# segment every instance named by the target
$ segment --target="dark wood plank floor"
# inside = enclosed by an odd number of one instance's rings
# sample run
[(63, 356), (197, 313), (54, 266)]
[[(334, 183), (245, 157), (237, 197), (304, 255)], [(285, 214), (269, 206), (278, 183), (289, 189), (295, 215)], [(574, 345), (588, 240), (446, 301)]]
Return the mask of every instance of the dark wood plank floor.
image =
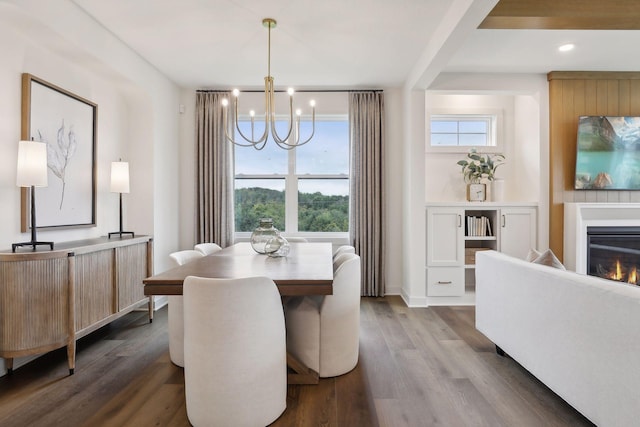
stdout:
[[(332, 379), (324, 379), (316, 386), (289, 386), (287, 409), (273, 426), (548, 426), (586, 426), (593, 425), (511, 359), (497, 356), (491, 343), (474, 329), (474, 307), (434, 307), (423, 309), (408, 309), (398, 297), (362, 299), (360, 358), (358, 367), (349, 374)], [(0, 426), (188, 426), (184, 397), (183, 369), (173, 366), (169, 360), (166, 307), (156, 313), (153, 324), (149, 324), (144, 312), (134, 312), (79, 341), (75, 376), (67, 376), (66, 350), (52, 352), (15, 371), (13, 375), (0, 378)]]

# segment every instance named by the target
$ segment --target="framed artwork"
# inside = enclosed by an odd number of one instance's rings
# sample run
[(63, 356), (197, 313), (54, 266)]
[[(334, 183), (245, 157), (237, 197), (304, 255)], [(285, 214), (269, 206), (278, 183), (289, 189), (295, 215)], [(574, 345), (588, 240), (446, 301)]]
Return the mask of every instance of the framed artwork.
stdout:
[[(48, 229), (96, 226), (96, 149), (97, 127), (97, 105), (72, 93), (36, 77), (25, 72), (22, 76), (22, 122), (21, 135), (22, 139), (47, 143), (48, 187), (36, 187), (36, 219), (37, 229)], [(27, 188), (22, 188), (21, 197), (21, 232), (30, 231), (30, 200)]]

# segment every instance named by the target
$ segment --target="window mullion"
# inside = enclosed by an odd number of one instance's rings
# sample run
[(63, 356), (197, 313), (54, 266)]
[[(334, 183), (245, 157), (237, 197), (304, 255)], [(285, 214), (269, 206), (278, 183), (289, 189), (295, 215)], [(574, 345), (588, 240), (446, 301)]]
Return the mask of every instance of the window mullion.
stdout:
[(297, 210), (298, 204), (298, 189), (297, 176), (295, 175), (296, 169), (296, 149), (288, 150), (288, 171), (285, 183), (285, 230), (289, 233), (294, 233), (298, 231), (298, 214)]

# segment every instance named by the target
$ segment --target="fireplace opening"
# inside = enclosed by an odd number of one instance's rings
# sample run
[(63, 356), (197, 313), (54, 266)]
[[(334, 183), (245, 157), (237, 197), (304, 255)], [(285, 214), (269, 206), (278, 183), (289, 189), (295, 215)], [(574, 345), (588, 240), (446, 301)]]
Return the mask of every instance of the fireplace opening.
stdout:
[(587, 274), (607, 279), (639, 285), (640, 265), (640, 227), (627, 227), (609, 226), (605, 227), (587, 227)]

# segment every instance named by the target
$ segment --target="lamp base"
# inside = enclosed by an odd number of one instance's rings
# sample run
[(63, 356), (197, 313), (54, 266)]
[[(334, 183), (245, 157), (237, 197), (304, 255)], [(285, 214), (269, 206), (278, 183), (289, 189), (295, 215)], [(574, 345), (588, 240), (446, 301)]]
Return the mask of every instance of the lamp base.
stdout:
[(121, 239), (123, 235), (127, 235), (130, 234), (132, 238), (133, 237), (136, 237), (135, 236), (134, 232), (130, 231), (119, 231), (115, 232), (109, 232), (108, 234), (108, 238), (110, 239), (112, 235), (119, 235), (119, 236)]
[(12, 252), (16, 252), (17, 247), (25, 247), (31, 246), (33, 251), (36, 251), (36, 247), (39, 245), (46, 245), (50, 247), (50, 251), (54, 249), (54, 242), (48, 242), (33, 241), (29, 242), (25, 242), (17, 243), (12, 244)]

